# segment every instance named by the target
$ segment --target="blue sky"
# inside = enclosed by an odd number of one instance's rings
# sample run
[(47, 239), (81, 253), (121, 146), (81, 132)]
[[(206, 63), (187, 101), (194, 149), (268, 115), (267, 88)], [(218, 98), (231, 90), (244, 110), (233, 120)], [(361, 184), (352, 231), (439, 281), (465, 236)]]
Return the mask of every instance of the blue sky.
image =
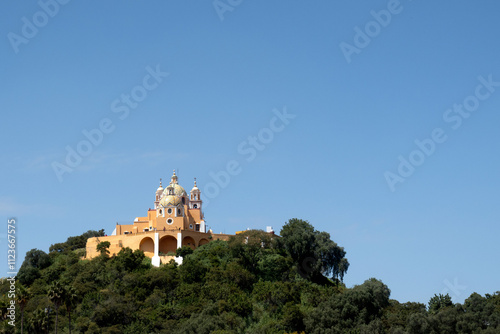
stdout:
[[(46, 0), (39, 3), (7, 0), (0, 12), (1, 91), (0, 214), (6, 225), (8, 216), (18, 218), (17, 242), (18, 266), (27, 251), (35, 247), (47, 251), (50, 245), (93, 228), (112, 232), (116, 222), (129, 222), (152, 206), (159, 178), (169, 179), (174, 168), (178, 170), (179, 183), (189, 190), (196, 176), (203, 195), (211, 202), (204, 208), (207, 222), (215, 232), (229, 232), (272, 225), (277, 232), (289, 218), (304, 218), (345, 248), (351, 265), (344, 281), (350, 287), (373, 276), (384, 281), (398, 300), (427, 302), (436, 293), (448, 293), (459, 303), (473, 292), (490, 293), (500, 290), (499, 223), (500, 75), (498, 2), (356, 1), (225, 1), (214, 2), (172, 1), (57, 2)], [(66, 162), (68, 149), (86, 153), (80, 161)], [(95, 144), (87, 145), (84, 131), (96, 134)], [(226, 173), (228, 162), (232, 170), (227, 181), (213, 176)], [(6, 227), (0, 236), (3, 252), (7, 250)], [(0, 256), (1, 274), (7, 273), (6, 256)]]

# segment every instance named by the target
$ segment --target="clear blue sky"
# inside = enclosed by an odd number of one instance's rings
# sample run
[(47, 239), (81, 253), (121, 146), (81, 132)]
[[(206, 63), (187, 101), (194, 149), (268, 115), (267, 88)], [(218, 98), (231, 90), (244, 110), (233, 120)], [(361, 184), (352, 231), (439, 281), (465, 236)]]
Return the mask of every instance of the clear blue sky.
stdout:
[[(18, 266), (28, 249), (37, 248), (47, 251), (50, 245), (93, 228), (112, 233), (115, 223), (131, 221), (152, 206), (159, 178), (168, 179), (177, 168), (180, 182), (189, 192), (195, 176), (204, 195), (213, 195), (205, 209), (207, 223), (217, 232), (233, 233), (246, 228), (264, 228), (270, 224), (278, 233), (285, 221), (295, 217), (305, 219), (345, 248), (351, 265), (344, 281), (350, 287), (374, 276), (390, 286), (392, 299), (426, 302), (436, 293), (448, 292), (459, 303), (473, 292), (492, 293), (500, 289), (500, 209), (500, 130), (500, 30), (498, 1), (355, 1), (234, 1), (218, 12), (211, 1), (74, 1), (46, 8), (46, 15), (38, 2), (4, 0), (0, 14), (1, 116), (0, 214), (5, 231), (0, 231), (2, 253), (6, 253), (7, 217), (18, 218)], [(78, 149), (89, 154), (65, 169), (58, 179), (53, 164), (66, 165), (67, 147)], [(238, 164), (227, 185), (214, 187), (214, 175), (226, 169), (229, 161)], [(83, 131), (97, 129), (103, 121), (107, 133), (95, 138), (96, 145), (86, 146)], [(292, 116), (284, 123), (274, 116), (285, 111)], [(6, 254), (0, 259), (2, 276), (7, 272)], [(471, 112), (453, 107), (465, 103)], [(427, 145), (419, 150), (416, 139)], [(408, 168), (410, 157), (417, 166)], [(148, 73), (157, 71), (156, 80)]]

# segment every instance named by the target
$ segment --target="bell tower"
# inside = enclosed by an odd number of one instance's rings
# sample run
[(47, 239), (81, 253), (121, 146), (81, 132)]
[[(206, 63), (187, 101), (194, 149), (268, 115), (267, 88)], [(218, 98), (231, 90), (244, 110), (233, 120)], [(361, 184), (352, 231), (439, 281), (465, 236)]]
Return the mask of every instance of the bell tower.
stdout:
[(156, 191), (155, 196), (154, 209), (156, 210), (158, 208), (159, 202), (161, 198), (162, 194), (164, 190), (162, 186), (162, 180), (160, 177), (160, 184), (157, 190)]
[(201, 192), (199, 188), (197, 186), (196, 177), (194, 180), (194, 186), (190, 192), (190, 206), (189, 204), (190, 209), (197, 209), (201, 210), (202, 204), (201, 196)]

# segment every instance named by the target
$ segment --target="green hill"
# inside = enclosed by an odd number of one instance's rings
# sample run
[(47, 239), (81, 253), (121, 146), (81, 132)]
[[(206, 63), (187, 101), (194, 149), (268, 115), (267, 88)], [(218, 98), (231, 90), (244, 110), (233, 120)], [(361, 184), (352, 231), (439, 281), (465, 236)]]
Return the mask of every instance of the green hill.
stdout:
[(247, 231), (234, 237), (229, 241), (213, 241), (194, 250), (184, 247), (176, 252), (183, 257), (183, 264), (179, 266), (173, 262), (157, 268), (151, 266), (150, 260), (140, 251), (126, 248), (112, 258), (107, 254), (106, 245), (101, 245), (101, 256), (91, 260), (82, 260), (86, 238), (102, 235), (103, 231), (89, 231), (80, 236), (68, 238), (66, 242), (52, 245), (48, 254), (36, 248), (28, 252), (17, 277), (17, 304), (15, 329), (8, 324), (9, 282), (4, 280), (0, 292), (1, 331), (7, 333), (21, 333), (21, 321), (25, 333), (39, 333), (54, 332), (63, 333), (75, 333), (263, 333), (424, 333), (500, 333), (500, 292), (484, 296), (473, 293), (463, 304), (454, 304), (449, 296), (437, 295), (430, 300), (428, 307), (420, 303), (401, 303), (390, 299), (390, 288), (373, 277), (350, 290), (341, 282), (349, 267), (345, 251), (331, 240), (328, 233), (316, 231), (308, 222), (292, 218), (283, 228), (279, 237), (257, 230)]

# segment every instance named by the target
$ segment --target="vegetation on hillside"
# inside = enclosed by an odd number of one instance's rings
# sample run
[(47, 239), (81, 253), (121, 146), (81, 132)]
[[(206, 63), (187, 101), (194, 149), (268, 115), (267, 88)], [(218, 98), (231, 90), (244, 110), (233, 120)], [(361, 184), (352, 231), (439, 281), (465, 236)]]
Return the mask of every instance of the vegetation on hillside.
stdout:
[(0, 331), (7, 333), (21, 333), (21, 320), (25, 333), (41, 333), (52, 332), (67, 333), (227, 333), (351, 333), (500, 333), (500, 292), (484, 296), (474, 293), (461, 304), (454, 304), (448, 295), (435, 295), (427, 306), (420, 303), (401, 303), (390, 299), (390, 289), (374, 277), (348, 290), (341, 282), (349, 267), (345, 251), (331, 240), (328, 233), (316, 231), (308, 222), (292, 218), (283, 228), (279, 237), (257, 230), (246, 231), (226, 241), (213, 241), (193, 251), (185, 247), (178, 249), (178, 255), (183, 257), (183, 264), (179, 266), (173, 262), (157, 268), (152, 267), (149, 259), (139, 250), (122, 249), (119, 254), (110, 257), (106, 249), (110, 245), (100, 244), (101, 255), (93, 260), (81, 260), (86, 238), (101, 235), (103, 231), (91, 231), (50, 247), (49, 253), (34, 249), (28, 252), (17, 277), (17, 313), (15, 329), (9, 326), (5, 317), (9, 300), (6, 295), (10, 285), (2, 283), (0, 294)]

